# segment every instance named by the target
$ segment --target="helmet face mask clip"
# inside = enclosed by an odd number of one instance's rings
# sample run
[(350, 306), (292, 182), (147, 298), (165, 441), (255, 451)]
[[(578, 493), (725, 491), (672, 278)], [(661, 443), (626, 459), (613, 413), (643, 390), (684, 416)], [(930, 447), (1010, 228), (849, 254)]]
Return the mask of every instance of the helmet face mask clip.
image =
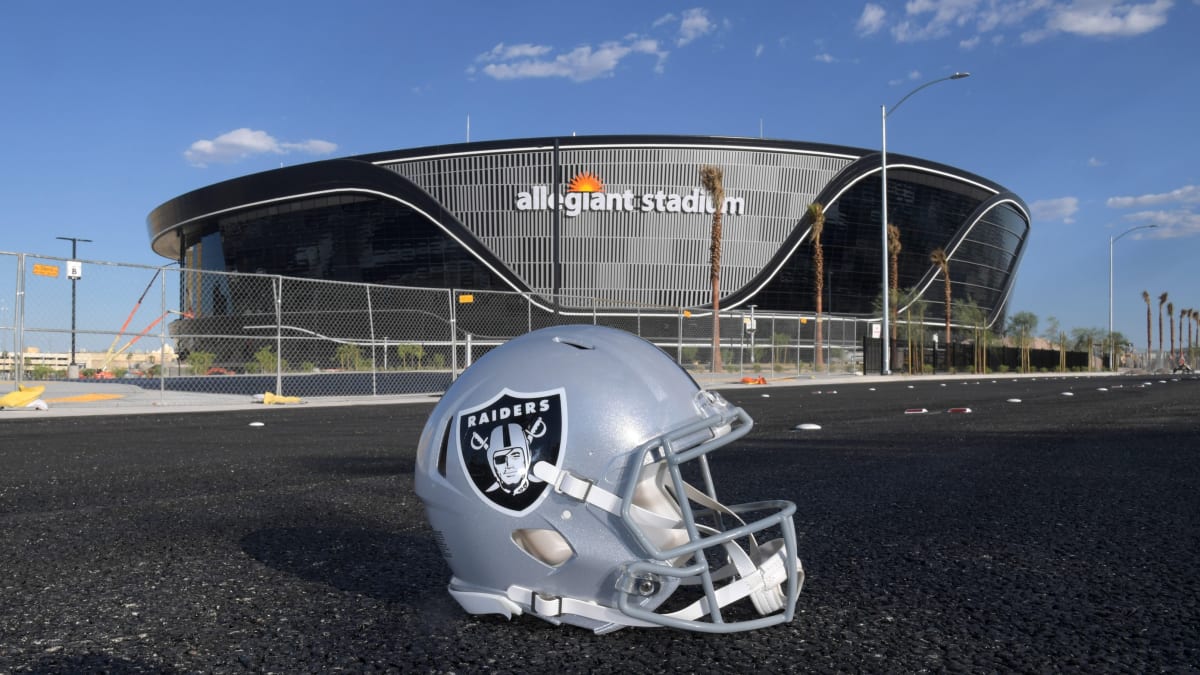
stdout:
[[(804, 577), (792, 521), (796, 505), (780, 499), (727, 506), (718, 501), (707, 455), (747, 435), (754, 424), (748, 415), (713, 392), (705, 391), (665, 353), (644, 340), (617, 330), (593, 326), (563, 326), (534, 331), (490, 351), (453, 383), (432, 413), (420, 440), (415, 484), (451, 572), (450, 593), (470, 613), (533, 614), (554, 624), (567, 623), (603, 633), (630, 625), (729, 633), (791, 621)], [(757, 539), (768, 531), (779, 536), (760, 545)]]

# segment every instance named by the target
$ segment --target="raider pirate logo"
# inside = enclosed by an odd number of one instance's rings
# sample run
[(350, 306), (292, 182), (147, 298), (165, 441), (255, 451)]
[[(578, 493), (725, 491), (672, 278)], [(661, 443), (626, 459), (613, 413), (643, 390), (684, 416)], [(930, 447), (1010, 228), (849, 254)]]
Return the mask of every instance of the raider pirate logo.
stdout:
[(521, 512), (533, 505), (545, 491), (546, 485), (533, 474), (533, 465), (544, 461), (558, 467), (566, 424), (564, 400), (565, 392), (561, 389), (537, 393), (521, 393), (506, 389), (485, 405), (457, 413), (457, 434), (464, 465), (473, 484), (481, 496), (502, 509)]

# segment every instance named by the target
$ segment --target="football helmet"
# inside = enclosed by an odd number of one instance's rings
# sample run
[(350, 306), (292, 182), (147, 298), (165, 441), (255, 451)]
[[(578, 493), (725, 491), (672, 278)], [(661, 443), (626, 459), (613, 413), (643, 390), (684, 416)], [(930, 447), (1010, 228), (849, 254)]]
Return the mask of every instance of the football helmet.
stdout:
[[(566, 623), (602, 633), (628, 626), (664, 626), (708, 632), (735, 632), (791, 621), (804, 578), (792, 520), (795, 504), (776, 499), (726, 507), (717, 498), (707, 455), (747, 434), (754, 423), (744, 411), (701, 387), (663, 351), (639, 337), (612, 328), (579, 325), (539, 329), (497, 347), (464, 371), (438, 402), (421, 434), (414, 482), (440, 549), (451, 570), (450, 593), (468, 613), (511, 616), (529, 613), (555, 624)], [(776, 538), (759, 543), (769, 532)]]

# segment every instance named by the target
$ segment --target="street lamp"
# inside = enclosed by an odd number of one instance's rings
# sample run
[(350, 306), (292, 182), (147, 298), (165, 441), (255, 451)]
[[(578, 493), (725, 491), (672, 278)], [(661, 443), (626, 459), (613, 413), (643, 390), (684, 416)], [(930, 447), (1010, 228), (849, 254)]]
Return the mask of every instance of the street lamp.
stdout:
[(886, 124), (888, 116), (893, 113), (909, 98), (925, 88), (944, 81), (962, 79), (970, 76), (968, 72), (955, 72), (954, 74), (927, 82), (915, 88), (899, 100), (889, 112), (886, 106), (881, 106), (882, 146), (881, 159), (882, 227), (882, 267), (883, 309), (881, 322), (883, 354), (881, 373), (885, 375), (890, 374), (889, 311), (888, 231), (887, 180), (887, 151), (886, 147), (887, 133)]
[(1113, 247), (1116, 241), (1129, 234), (1135, 231), (1143, 229), (1157, 228), (1158, 224), (1148, 224), (1133, 227), (1114, 237), (1110, 236), (1109, 244), (1108, 293), (1108, 330), (1110, 365), (1110, 369), (1113, 369), (1115, 365), (1115, 352), (1113, 325)]
[[(78, 378), (78, 364), (76, 364), (76, 287), (77, 277), (72, 276), (71, 281), (71, 355), (68, 372), (68, 377), (74, 376)], [(70, 241), (72, 245), (71, 258), (71, 262), (77, 261), (77, 243), (82, 242), (92, 243), (92, 240), (88, 239), (73, 237), (55, 237), (61, 240)]]

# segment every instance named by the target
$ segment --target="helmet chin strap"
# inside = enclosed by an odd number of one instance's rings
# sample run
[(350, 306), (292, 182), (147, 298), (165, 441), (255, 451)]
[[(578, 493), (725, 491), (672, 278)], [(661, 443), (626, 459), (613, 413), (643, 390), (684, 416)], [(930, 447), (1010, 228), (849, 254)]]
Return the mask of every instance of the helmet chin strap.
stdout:
[[(748, 534), (749, 552), (732, 540), (721, 543), (731, 562), (710, 575), (713, 582), (738, 577), (714, 591), (717, 608), (723, 608), (747, 597), (762, 616), (773, 614), (785, 608), (787, 601), (784, 585), (788, 580), (788, 567), (794, 567), (797, 577), (797, 591), (803, 583), (804, 575), (800, 559), (788, 556), (782, 537), (759, 546), (753, 534)], [(687, 627), (697, 630), (714, 630), (723, 624), (698, 622), (700, 618), (712, 613), (708, 597), (703, 597), (676, 612), (652, 615), (667, 620), (660, 622), (643, 620), (618, 609), (568, 597), (548, 597), (526, 588), (513, 586), (508, 589), (507, 600), (545, 619), (558, 623), (565, 614), (622, 626), (655, 626), (687, 621)], [(621, 516), (622, 499), (617, 495), (545, 462), (537, 462), (533, 467), (534, 476), (546, 482), (557, 492), (615, 515)], [(631, 509), (632, 517), (644, 530), (682, 530), (682, 521), (635, 505)], [(740, 516), (693, 486), (684, 483), (687, 498), (714, 512), (729, 516), (742, 523)], [(701, 579), (691, 572), (673, 574), (685, 585), (701, 584)], [(670, 570), (667, 566), (641, 563), (641, 571)], [(720, 534), (717, 529), (700, 525), (702, 534)]]

